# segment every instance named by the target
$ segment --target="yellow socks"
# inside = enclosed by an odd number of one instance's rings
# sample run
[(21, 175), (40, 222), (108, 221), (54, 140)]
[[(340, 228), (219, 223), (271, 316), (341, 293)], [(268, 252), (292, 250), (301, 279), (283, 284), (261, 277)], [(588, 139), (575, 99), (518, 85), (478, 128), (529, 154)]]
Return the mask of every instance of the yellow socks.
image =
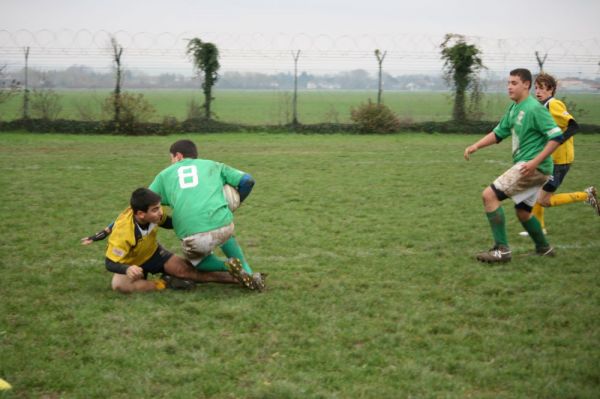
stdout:
[(533, 208), (532, 211), (533, 216), (537, 218), (540, 223), (542, 227), (542, 229), (545, 229), (544, 212), (544, 208), (540, 204), (536, 203)]
[(154, 280), (155, 288), (158, 291), (166, 289), (166, 284), (165, 280), (161, 279), (156, 279), (158, 280)]
[(565, 193), (557, 194), (553, 195), (550, 200), (550, 206), (556, 206), (573, 203), (578, 202), (585, 202), (588, 198), (588, 194), (583, 191), (579, 192)]

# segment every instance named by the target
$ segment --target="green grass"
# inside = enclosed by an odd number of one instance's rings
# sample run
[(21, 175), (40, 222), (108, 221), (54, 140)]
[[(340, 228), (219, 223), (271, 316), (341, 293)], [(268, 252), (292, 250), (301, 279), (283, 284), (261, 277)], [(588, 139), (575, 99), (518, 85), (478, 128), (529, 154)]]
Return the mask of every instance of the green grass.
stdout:
[[(225, 122), (260, 125), (269, 124), (285, 124), (291, 122), (291, 93), (278, 91), (251, 91), (217, 90), (215, 94), (214, 111), (218, 119)], [(363, 91), (308, 91), (299, 93), (298, 104), (299, 120), (303, 123), (350, 122), (350, 109), (368, 101), (368, 99), (376, 100), (376, 93)], [(445, 121), (451, 119), (452, 101), (448, 93), (436, 93), (384, 92), (384, 102), (404, 120), (417, 122), (428, 121)], [(188, 104), (193, 98), (200, 104), (204, 101), (200, 90), (147, 90), (142, 92), (157, 110), (155, 121), (161, 121), (164, 116), (173, 116), (180, 120), (186, 119)], [(60, 117), (80, 119), (77, 104), (98, 113), (103, 99), (108, 95), (108, 91), (71, 91), (58, 91), (62, 98), (63, 111)], [(573, 113), (579, 123), (589, 123), (600, 124), (600, 96), (596, 94), (568, 94), (567, 99), (576, 103), (578, 109), (584, 110), (583, 114)], [(502, 93), (491, 93), (484, 96), (482, 107), (485, 120), (497, 120), (503, 115), (509, 103), (507, 96)], [(7, 120), (19, 117), (22, 98), (15, 97), (9, 102), (0, 106), (0, 120)]]
[[(597, 260), (600, 247), (599, 219), (588, 205), (578, 204), (547, 210), (548, 238), (558, 249), (558, 258), (548, 259), (530, 256), (532, 242), (517, 236), (520, 227), (507, 201), (508, 230), (515, 257), (510, 264), (492, 267), (474, 262), (473, 253), (489, 247), (491, 239), (479, 192), (509, 165), (509, 142), (480, 151), (467, 163), (462, 158), (463, 149), (476, 138), (470, 136), (413, 134), (386, 136), (230, 134), (193, 136), (203, 157), (220, 160), (253, 174), (257, 182), (253, 193), (236, 214), (237, 236), (255, 270), (269, 273), (268, 291), (258, 295), (234, 286), (204, 285), (191, 292), (172, 291), (124, 296), (110, 291), (110, 275), (103, 267), (104, 244), (82, 247), (78, 239), (99, 230), (125, 207), (132, 189), (147, 184), (168, 162), (167, 147), (181, 136), (159, 137), (76, 136), (48, 134), (0, 133), (0, 214), (4, 227), (0, 265), (0, 377), (14, 385), (2, 398), (144, 398), (397, 398), (401, 397), (488, 398), (594, 398), (600, 389), (599, 309), (600, 295)], [(577, 160), (560, 191), (579, 190), (598, 181), (600, 138), (596, 136), (577, 137)], [(162, 231), (158, 236), (164, 245), (180, 253), (174, 233)]]

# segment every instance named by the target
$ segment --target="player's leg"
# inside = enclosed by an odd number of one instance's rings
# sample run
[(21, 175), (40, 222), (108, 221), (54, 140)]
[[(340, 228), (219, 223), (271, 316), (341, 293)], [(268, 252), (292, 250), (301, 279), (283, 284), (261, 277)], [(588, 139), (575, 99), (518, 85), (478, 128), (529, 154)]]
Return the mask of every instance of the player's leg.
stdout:
[(236, 258), (240, 260), (243, 268), (249, 275), (253, 275), (253, 271), (248, 263), (246, 258), (234, 235), (232, 235), (225, 243), (220, 246), (221, 249), (227, 258)]
[(128, 276), (121, 274), (114, 273), (111, 284), (113, 290), (119, 292), (127, 294), (135, 292), (140, 292), (157, 291), (162, 290), (166, 288), (165, 282), (162, 280), (158, 280), (150, 281), (145, 279), (141, 279), (133, 281)]
[[(238, 281), (230, 275), (224, 261), (218, 259), (215, 255), (210, 255), (198, 264), (196, 268), (192, 267), (191, 264), (179, 256), (173, 255), (169, 259), (165, 264), (164, 269), (169, 275), (188, 280), (204, 283), (212, 282), (223, 283), (237, 283)], [(205, 266), (209, 263), (214, 263), (203, 269), (202, 266), (205, 265)]]
[[(531, 211), (531, 214), (536, 217), (542, 227), (544, 234), (547, 234), (544, 217), (545, 209), (545, 204), (549, 203), (550, 199), (554, 193), (546, 191), (547, 185), (546, 185), (539, 191), (537, 200)], [(520, 232), (519, 235), (523, 237), (528, 237), (529, 233), (525, 230)]]
[(494, 241), (494, 247), (488, 251), (478, 253), (476, 257), (479, 261), (492, 263), (499, 262), (508, 262), (511, 258), (511, 252), (508, 245), (508, 241), (506, 231), (506, 221), (504, 211), (501, 202), (506, 196), (492, 184), (482, 192), (482, 197), (487, 218), (491, 228)]
[(537, 218), (531, 213), (532, 207), (524, 202), (515, 205), (516, 214), (518, 218), (525, 230), (534, 242), (536, 249), (536, 253), (543, 256), (554, 256), (554, 251), (548, 242), (545, 235), (541, 224)]

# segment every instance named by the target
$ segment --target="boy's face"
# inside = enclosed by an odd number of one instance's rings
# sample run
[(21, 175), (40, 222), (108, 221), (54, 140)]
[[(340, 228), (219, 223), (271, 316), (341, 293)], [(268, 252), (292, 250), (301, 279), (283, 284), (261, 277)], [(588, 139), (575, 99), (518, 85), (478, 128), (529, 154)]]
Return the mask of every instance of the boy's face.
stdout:
[(540, 84), (536, 83), (535, 86), (535, 93), (536, 97), (539, 101), (543, 101), (551, 97), (552, 95), (552, 90), (548, 88), (543, 84)]
[(163, 216), (163, 212), (160, 203), (158, 203), (150, 206), (146, 212), (140, 211), (136, 211), (135, 215), (136, 219), (139, 223), (144, 223), (142, 224), (151, 223), (158, 224), (161, 220)]
[(508, 94), (511, 99), (516, 102), (519, 102), (523, 100), (528, 97), (529, 93), (530, 86), (530, 82), (523, 82), (519, 76), (515, 75), (510, 75), (508, 81)]

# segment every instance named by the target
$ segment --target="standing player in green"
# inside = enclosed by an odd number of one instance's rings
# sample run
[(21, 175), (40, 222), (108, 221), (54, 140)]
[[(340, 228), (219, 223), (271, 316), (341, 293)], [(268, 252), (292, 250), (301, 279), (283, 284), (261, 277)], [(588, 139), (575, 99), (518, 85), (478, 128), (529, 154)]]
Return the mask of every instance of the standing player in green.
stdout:
[(148, 188), (161, 196), (163, 205), (171, 206), (174, 230), (177, 236), (182, 242), (183, 253), (188, 260), (201, 271), (221, 271), (225, 266), (204, 270), (202, 261), (211, 254), (214, 249), (219, 246), (231, 261), (228, 262), (229, 272), (249, 289), (260, 290), (264, 289), (264, 279), (260, 273), (253, 273), (241, 249), (233, 235), (234, 229), (233, 217), (223, 193), (223, 184), (228, 184), (238, 189), (241, 202), (248, 196), (255, 182), (250, 175), (222, 163), (198, 158), (197, 147), (191, 140), (181, 140), (174, 143), (170, 148), (171, 165), (159, 173)]
[(563, 140), (561, 129), (556, 125), (549, 112), (535, 99), (529, 93), (532, 83), (532, 75), (528, 69), (516, 69), (511, 71), (508, 81), (508, 95), (514, 102), (497, 126), (479, 141), (464, 150), (464, 159), (469, 160), (471, 154), (482, 148), (498, 143), (512, 135), (512, 156), (514, 165), (498, 178), (482, 192), (485, 211), (492, 230), (495, 243), (494, 247), (488, 251), (477, 254), (476, 258), (481, 261), (490, 263), (511, 261), (512, 254), (508, 244), (504, 211), (501, 202), (510, 197), (515, 203), (517, 217), (536, 245), (536, 253), (543, 256), (554, 256), (554, 250), (547, 241), (539, 221), (531, 213), (540, 189), (548, 180), (553, 170), (553, 164), (550, 156)]

